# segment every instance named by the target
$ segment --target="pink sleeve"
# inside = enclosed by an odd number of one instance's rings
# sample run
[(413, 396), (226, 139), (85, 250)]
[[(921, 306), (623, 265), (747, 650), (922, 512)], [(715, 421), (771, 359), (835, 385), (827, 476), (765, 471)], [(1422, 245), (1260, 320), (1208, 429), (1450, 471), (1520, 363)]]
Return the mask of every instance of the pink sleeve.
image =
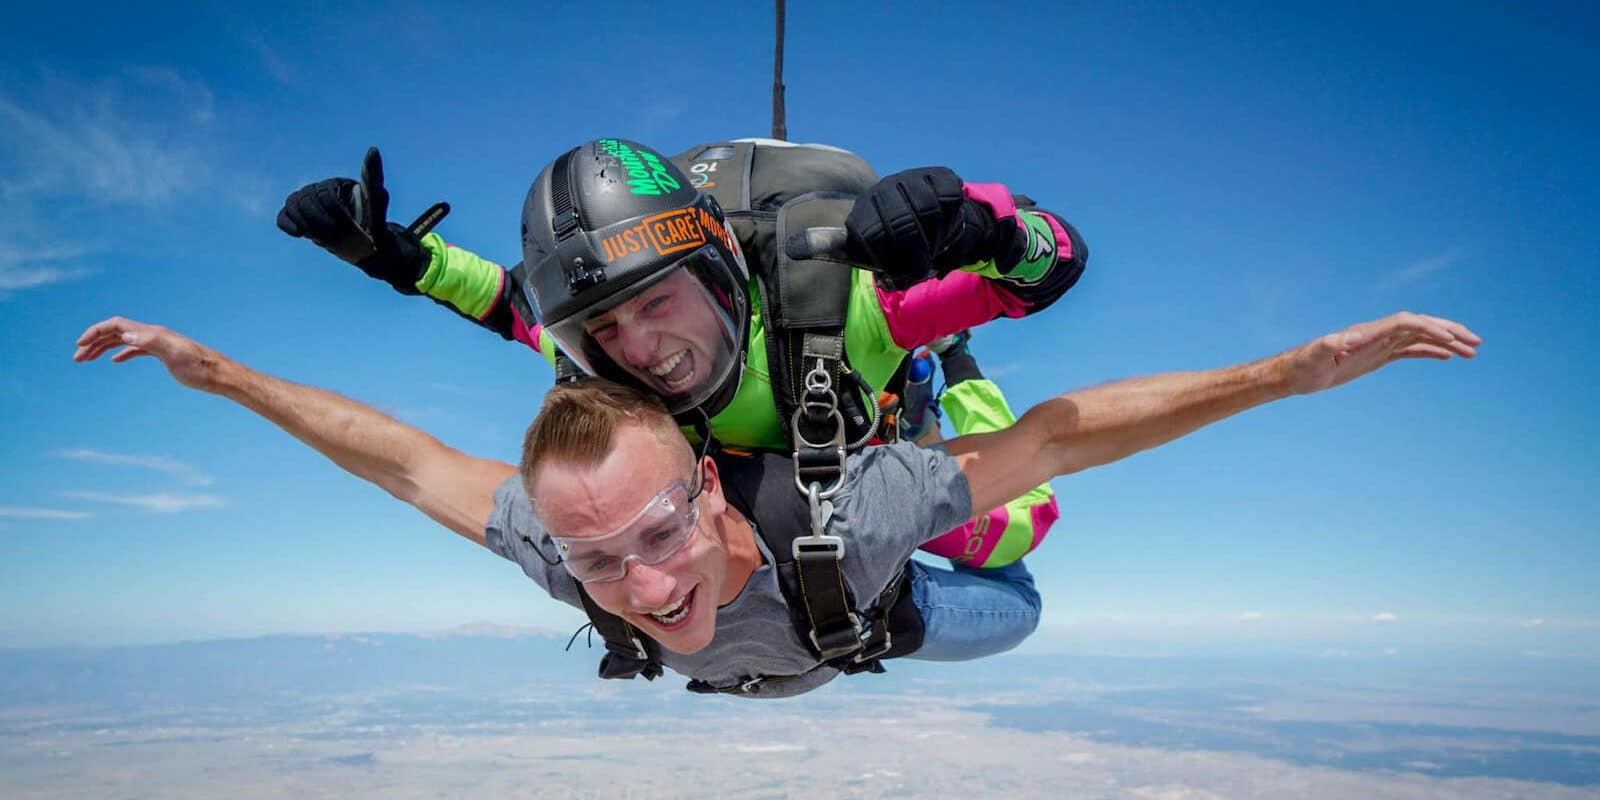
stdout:
[[(1015, 220), (1018, 214), (1013, 196), (1004, 184), (994, 183), (964, 183), (963, 187), (964, 193), (968, 198), (987, 206), (997, 220)], [(1071, 260), (1075, 254), (1071, 239), (1060, 222), (1052, 214), (1046, 213), (1042, 214), (1034, 213), (1048, 225), (1053, 238), (1055, 251), (1060, 259)]]
[(512, 332), (514, 338), (537, 352), (542, 352), (539, 345), (542, 329), (538, 323), (533, 323), (531, 327), (513, 310), (513, 325)]
[(1012, 194), (1002, 183), (976, 183), (964, 182), (963, 191), (967, 198), (978, 202), (988, 207), (996, 220), (1002, 221), (1016, 218), (1017, 211)]
[(941, 338), (990, 321), (1001, 316), (1020, 318), (1027, 313), (1027, 305), (994, 282), (974, 273), (957, 271), (943, 277), (922, 282), (905, 290), (893, 291), (876, 288), (893, 342), (900, 348), (910, 350)]
[[(1021, 498), (976, 516), (964, 524), (922, 545), (919, 549), (973, 566), (996, 567), (1015, 562), (1038, 547), (1061, 515), (1053, 491), (1045, 501), (1024, 505)], [(1006, 545), (996, 563), (990, 563), (1001, 543)], [(1026, 518), (1020, 516), (1025, 510)]]

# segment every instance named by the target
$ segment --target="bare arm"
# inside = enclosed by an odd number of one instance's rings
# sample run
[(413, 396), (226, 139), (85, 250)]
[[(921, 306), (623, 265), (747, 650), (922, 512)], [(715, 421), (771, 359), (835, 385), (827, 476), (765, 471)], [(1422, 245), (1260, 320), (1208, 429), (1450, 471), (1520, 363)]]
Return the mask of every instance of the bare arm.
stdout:
[(1030, 409), (1015, 426), (1001, 431), (957, 438), (947, 443), (969, 480), (974, 509), (996, 506), (1051, 478), (1109, 463), (1182, 437), (1202, 427), (1267, 402), (1332, 388), (1400, 359), (1473, 357), (1482, 340), (1458, 322), (1403, 312), (1381, 320), (1356, 325), (1278, 355), (1245, 364), (1206, 371), (1169, 373), (1114, 382), (1056, 397)]
[(319, 452), (345, 470), (376, 485), (462, 536), (483, 546), (495, 488), (516, 470), (511, 464), (475, 458), (448, 447), (423, 431), (403, 424), (371, 408), (331, 392), (278, 379), (238, 363), (171, 330), (114, 317), (89, 328), (78, 341), (74, 361), (88, 362), (119, 346), (125, 347), (111, 358), (117, 364), (145, 354), (159, 359), (182, 385), (225, 397), (260, 415)]

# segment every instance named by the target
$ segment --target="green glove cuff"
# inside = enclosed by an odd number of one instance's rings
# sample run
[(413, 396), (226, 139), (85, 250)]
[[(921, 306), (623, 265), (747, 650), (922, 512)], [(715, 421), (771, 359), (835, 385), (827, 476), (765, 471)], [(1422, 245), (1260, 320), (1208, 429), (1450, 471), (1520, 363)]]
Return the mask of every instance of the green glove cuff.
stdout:
[(416, 288), (431, 298), (447, 303), (463, 314), (481, 320), (489, 313), (498, 297), (505, 277), (504, 271), (499, 265), (459, 248), (449, 248), (438, 234), (429, 233), (420, 240), (430, 256), (428, 267), (416, 283)]
[[(1041, 279), (1055, 266), (1055, 234), (1047, 221), (1035, 212), (1020, 209), (1017, 213), (1017, 223), (1026, 236), (1026, 243), (1022, 250), (1022, 258), (1009, 271), (1003, 272), (999, 269), (995, 260), (986, 260), (963, 266), (962, 270), (974, 273), (990, 279), (1004, 280), (1017, 284), (1031, 284)], [(1047, 246), (1035, 244), (1042, 239)], [(1031, 261), (1028, 254), (1037, 254)]]
[[(1010, 280), (1022, 284), (1031, 284), (1043, 278), (1056, 264), (1056, 239), (1054, 231), (1046, 220), (1039, 214), (1025, 210), (1018, 210), (1018, 220), (1027, 235), (1027, 244), (1018, 263), (1005, 277)], [(1030, 254), (1034, 256), (1033, 260), (1028, 259)]]

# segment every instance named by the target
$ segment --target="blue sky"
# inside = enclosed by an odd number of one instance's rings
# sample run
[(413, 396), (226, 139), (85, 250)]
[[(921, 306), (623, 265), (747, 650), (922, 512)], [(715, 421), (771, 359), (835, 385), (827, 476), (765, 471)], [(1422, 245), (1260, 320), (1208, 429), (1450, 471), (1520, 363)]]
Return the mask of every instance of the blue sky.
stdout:
[[(1591, 575), (1600, 555), (1596, 340), (1597, 150), (1595, 11), (1578, 5), (1515, 10), (1483, 4), (1041, 4), (1026, 10), (791, 2), (786, 70), (790, 138), (846, 146), (888, 171), (940, 163), (973, 180), (1003, 181), (1076, 223), (1093, 252), (1085, 279), (1048, 314), (981, 329), (973, 348), (1019, 409), (1067, 389), (1152, 371), (1221, 365), (1278, 351), (1343, 325), (1407, 308), (1460, 318), (1488, 340), (1477, 362), (1406, 364), (1339, 391), (1258, 410), (1159, 451), (1056, 483), (1065, 517), (1032, 563), (1047, 597), (1045, 646), (1294, 649), (1334, 653), (1460, 647), (1583, 658), (1600, 656), (1600, 606)], [(665, 150), (768, 131), (772, 21), (767, 3), (672, 7), (614, 2), (600, 11), (423, 5), (261, 8), (30, 5), (13, 11), (0, 43), (0, 463), (0, 646), (130, 642), (288, 631), (427, 630), (480, 621), (559, 628), (576, 622), (509, 564), (449, 534), (224, 400), (179, 389), (154, 363), (72, 365), (71, 343), (86, 325), (114, 313), (171, 326), (262, 370), (366, 400), (474, 454), (510, 459), (550, 374), (532, 355), (373, 281), (272, 225), (284, 194), (321, 176), (355, 174), (366, 145), (383, 147), (396, 220), (445, 198), (456, 208), (439, 232), (506, 264), (517, 260), (516, 218), (529, 181), (558, 151), (596, 135), (630, 136)]]

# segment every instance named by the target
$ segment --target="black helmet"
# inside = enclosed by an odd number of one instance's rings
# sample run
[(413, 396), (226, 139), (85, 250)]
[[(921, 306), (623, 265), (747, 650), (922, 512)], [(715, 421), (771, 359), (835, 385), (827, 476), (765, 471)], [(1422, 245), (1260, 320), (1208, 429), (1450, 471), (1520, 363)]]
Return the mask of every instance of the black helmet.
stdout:
[(740, 381), (749, 316), (748, 275), (742, 254), (714, 197), (698, 192), (679, 168), (651, 149), (624, 139), (597, 139), (564, 153), (538, 175), (527, 196), (521, 221), (526, 294), (543, 327), (582, 370), (643, 388), (662, 396), (672, 414), (699, 408), (710, 417), (727, 405)]

